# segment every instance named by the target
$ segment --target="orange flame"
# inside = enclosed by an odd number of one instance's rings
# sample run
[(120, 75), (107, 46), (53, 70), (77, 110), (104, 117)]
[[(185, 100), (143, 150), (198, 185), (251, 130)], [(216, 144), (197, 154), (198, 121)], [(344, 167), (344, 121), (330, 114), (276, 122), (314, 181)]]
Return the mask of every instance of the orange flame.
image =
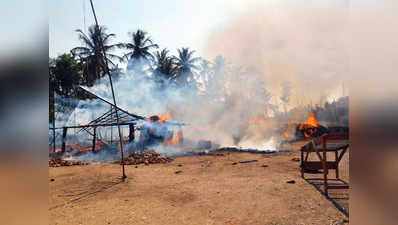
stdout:
[(173, 111), (171, 110), (167, 111), (166, 113), (157, 115), (155, 114), (147, 118), (148, 121), (154, 122), (158, 122), (163, 123), (172, 118), (173, 116)]
[[(309, 116), (305, 122), (301, 123), (299, 129), (301, 130), (305, 129), (305, 130), (304, 134), (306, 138), (310, 138), (315, 131), (313, 128), (315, 128), (319, 127), (319, 123), (314, 112), (311, 112)], [(312, 129), (307, 129), (310, 128)]]
[[(170, 110), (165, 113), (157, 115), (155, 114), (147, 118), (148, 121), (161, 123), (165, 123), (165, 122), (173, 117), (173, 110)], [(181, 143), (183, 139), (183, 133), (181, 127), (177, 132), (173, 132), (173, 136), (169, 139), (165, 138), (163, 139), (163, 143), (166, 144), (173, 145)], [(151, 128), (150, 131), (151, 132), (152, 132)]]
[(300, 125), (303, 125), (304, 124), (315, 127), (318, 127), (319, 125), (317, 118), (314, 112), (311, 112), (309, 116), (305, 122)]
[(249, 119), (248, 122), (249, 125), (262, 126), (266, 125), (267, 121), (263, 118), (261, 116), (257, 116), (259, 117)]
[(183, 138), (183, 134), (182, 129), (179, 129), (178, 132), (174, 132), (172, 138), (169, 139), (165, 138), (164, 137), (163, 143), (166, 144), (170, 144), (175, 145), (181, 143)]
[(285, 138), (289, 138), (290, 136), (287, 130), (283, 133), (283, 134)]

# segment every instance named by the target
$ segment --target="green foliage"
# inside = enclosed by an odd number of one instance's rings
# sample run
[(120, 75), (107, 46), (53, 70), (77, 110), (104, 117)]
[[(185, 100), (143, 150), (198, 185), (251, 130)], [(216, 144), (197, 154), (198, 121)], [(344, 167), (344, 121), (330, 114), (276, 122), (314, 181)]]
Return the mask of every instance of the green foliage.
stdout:
[(82, 68), (84, 80), (84, 84), (90, 86), (94, 85), (95, 81), (99, 79), (104, 76), (106, 71), (105, 66), (103, 51), (101, 45), (101, 41), (104, 49), (106, 61), (108, 65), (110, 70), (115, 69), (116, 65), (113, 60), (118, 60), (119, 62), (123, 62), (123, 58), (119, 56), (110, 53), (117, 48), (122, 48), (125, 44), (110, 44), (111, 39), (116, 36), (113, 34), (106, 34), (106, 27), (102, 26), (97, 27), (96, 25), (89, 26), (88, 34), (86, 34), (80, 29), (76, 30), (79, 36), (79, 38), (85, 46), (76, 47), (71, 50), (71, 54), (78, 57)]
[(73, 57), (69, 54), (64, 54), (54, 59), (50, 59), (49, 62), (49, 121), (52, 122), (54, 118), (54, 92), (61, 96), (66, 97), (75, 97), (74, 86), (80, 84), (82, 80), (81, 67)]
[(186, 86), (195, 82), (193, 78), (194, 72), (194, 70), (199, 70), (199, 66), (198, 68), (195, 63), (201, 59), (198, 57), (193, 57), (194, 51), (189, 50), (189, 48), (180, 48), (182, 49), (177, 49), (178, 53), (178, 56), (173, 58), (175, 59), (178, 72), (177, 73), (172, 79), (174, 79), (178, 84), (182, 86)]
[(131, 42), (127, 43), (121, 44), (121, 47), (128, 50), (128, 51), (123, 57), (124, 59), (131, 60), (137, 60), (135, 61), (143, 60), (146, 62), (150, 62), (150, 60), (154, 60), (154, 57), (150, 51), (151, 49), (158, 48), (158, 45), (153, 43), (152, 38), (146, 34), (148, 33), (142, 30), (138, 29), (136, 32), (130, 33), (128, 34), (131, 38)]
[(163, 51), (157, 51), (155, 54), (155, 58), (154, 62), (155, 66), (154, 73), (155, 78), (166, 80), (170, 80), (173, 76), (177, 74), (178, 70), (175, 59), (167, 54), (170, 52), (166, 49), (161, 50)]
[(50, 90), (54, 91), (58, 94), (62, 96), (71, 96), (73, 93), (73, 86), (81, 83), (82, 79), (81, 68), (77, 61), (69, 54), (63, 54), (58, 57), (50, 63), (49, 72)]

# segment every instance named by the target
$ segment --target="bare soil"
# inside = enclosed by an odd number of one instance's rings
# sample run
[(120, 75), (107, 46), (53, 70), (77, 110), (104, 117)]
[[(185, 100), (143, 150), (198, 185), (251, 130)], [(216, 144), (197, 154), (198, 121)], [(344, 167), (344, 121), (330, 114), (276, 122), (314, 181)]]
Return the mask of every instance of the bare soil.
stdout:
[[(224, 156), (191, 156), (176, 158), (173, 162), (165, 164), (135, 165), (126, 165), (126, 174), (128, 178), (124, 181), (120, 180), (122, 166), (115, 164), (99, 164), (95, 165), (49, 168), (49, 204), (50, 224), (68, 225), (81, 224), (87, 225), (116, 224), (174, 224), (178, 225), (193, 224), (201, 225), (214, 224), (237, 225), (259, 224), (264, 225), (276, 224), (280, 225), (317, 224), (321, 225), (336, 224), (347, 224), (348, 218), (338, 208), (348, 211), (348, 190), (331, 190), (331, 199), (327, 198), (313, 185), (300, 177), (299, 163), (292, 158), (301, 158), (297, 149), (301, 143), (289, 146), (294, 152), (274, 155), (242, 153), (224, 153)], [(344, 164), (341, 168), (340, 175), (342, 179), (348, 181), (348, 159), (343, 159)], [(258, 160), (257, 162), (239, 163), (246, 160)], [(305, 177), (321, 177), (321, 174), (310, 175)], [(333, 171), (329, 177), (334, 178)], [(292, 180), (296, 183), (286, 183)]]

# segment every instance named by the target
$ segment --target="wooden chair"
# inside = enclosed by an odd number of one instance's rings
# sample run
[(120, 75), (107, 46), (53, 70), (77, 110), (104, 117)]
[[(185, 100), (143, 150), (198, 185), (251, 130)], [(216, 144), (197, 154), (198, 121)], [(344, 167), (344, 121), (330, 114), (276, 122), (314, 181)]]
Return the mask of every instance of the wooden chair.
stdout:
[[(335, 170), (336, 174), (336, 179), (339, 179), (339, 164), (344, 155), (349, 147), (349, 143), (348, 140), (349, 138), (347, 133), (340, 133), (338, 134), (326, 134), (318, 138), (315, 138), (301, 148), (301, 175), (304, 179), (304, 173), (312, 171), (322, 170), (323, 176), (324, 190), (327, 197), (328, 195), (328, 189), (348, 189), (349, 185), (345, 181), (343, 185), (332, 185), (328, 184), (328, 170)], [(308, 161), (309, 155), (309, 154), (313, 152), (318, 156), (319, 161)], [(327, 152), (334, 152), (335, 154), (334, 160), (327, 159)]]

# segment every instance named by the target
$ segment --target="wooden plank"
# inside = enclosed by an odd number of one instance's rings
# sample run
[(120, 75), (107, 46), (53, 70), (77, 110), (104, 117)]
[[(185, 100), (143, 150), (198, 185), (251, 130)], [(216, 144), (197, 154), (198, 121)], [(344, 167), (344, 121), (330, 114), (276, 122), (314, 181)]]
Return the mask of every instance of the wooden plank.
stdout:
[(249, 160), (245, 161), (241, 161), (238, 163), (245, 163), (258, 162), (258, 160)]
[[(327, 178), (328, 173), (327, 160), (326, 143), (325, 139), (322, 139), (323, 143), (322, 144), (323, 152), (323, 156), (324, 157), (320, 158), (322, 162), (323, 171), (324, 177), (324, 183), (325, 193), (327, 197), (328, 195), (328, 181), (327, 183), (328, 177)], [(318, 154), (318, 151), (317, 152)]]
[(348, 140), (349, 138), (349, 137), (348, 133), (336, 133), (334, 134), (326, 134), (321, 137), (325, 140)]
[(328, 189), (349, 189), (349, 185), (328, 185)]
[[(316, 170), (323, 169), (323, 162), (315, 161), (308, 161), (304, 163), (303, 168), (305, 169), (312, 170)], [(333, 161), (329, 161), (327, 162), (326, 163), (326, 168), (329, 169), (336, 169), (338, 165), (337, 164), (337, 163)]]
[(340, 155), (336, 161), (339, 163), (346, 152), (348, 148), (347, 146), (345, 149), (344, 147), (344, 149), (340, 154)]

